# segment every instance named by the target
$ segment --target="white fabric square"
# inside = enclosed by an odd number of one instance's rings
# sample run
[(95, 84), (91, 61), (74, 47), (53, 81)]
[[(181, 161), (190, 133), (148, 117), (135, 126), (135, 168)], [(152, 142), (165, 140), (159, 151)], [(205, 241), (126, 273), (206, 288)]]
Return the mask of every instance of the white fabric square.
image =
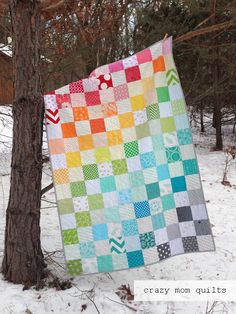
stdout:
[(153, 76), (153, 66), (152, 62), (147, 62), (145, 63), (139, 65), (139, 66), (141, 77), (141, 78), (145, 78)]
[(147, 105), (157, 104), (158, 100), (157, 102), (157, 93), (153, 90), (146, 92), (144, 96), (145, 96), (145, 98)]
[(180, 176), (184, 176), (184, 172), (183, 165), (181, 161), (176, 162), (170, 163), (168, 165), (170, 176), (171, 178)]
[(114, 87), (121, 85), (126, 84), (126, 77), (125, 72), (126, 71), (122, 70), (120, 71), (119, 71), (111, 73), (112, 79), (112, 83)]
[[(109, 237), (118, 237), (122, 235), (122, 225), (119, 223), (108, 223), (107, 225), (108, 229), (108, 233)], [(112, 211), (112, 208), (111, 209)]]
[(72, 196), (70, 186), (69, 184), (62, 184), (58, 185), (55, 185), (56, 194), (57, 196), (57, 200), (67, 199), (72, 198)]
[(128, 172), (132, 172), (142, 170), (142, 168), (139, 156), (134, 156), (126, 159), (127, 164)]
[(109, 255), (110, 253), (110, 248), (108, 240), (101, 240), (97, 241), (94, 241), (96, 256), (98, 256)]
[(52, 168), (55, 170), (58, 169), (62, 168), (66, 168), (67, 166), (65, 155), (66, 154), (58, 154), (54, 155), (51, 155)]
[(181, 234), (182, 237), (195, 236), (196, 236), (196, 233), (194, 223), (193, 221), (186, 221), (184, 222), (180, 222), (179, 225), (180, 230)]
[(91, 210), (90, 213), (91, 221), (92, 225), (97, 224), (103, 224), (105, 223), (104, 212), (103, 210), (99, 209), (97, 210)]
[(123, 143), (126, 143), (131, 142), (137, 139), (137, 137), (136, 133), (135, 128), (124, 128), (126, 129), (121, 129), (122, 135)]
[(162, 55), (162, 44), (163, 43), (159, 42), (155, 44), (150, 47), (150, 49), (152, 57), (153, 60), (158, 58), (158, 57)]
[(137, 111), (136, 111), (132, 114), (134, 114), (134, 119), (135, 125), (138, 125), (146, 123), (148, 119), (147, 120), (147, 116), (146, 109), (141, 110)]
[(152, 152), (153, 150), (152, 140), (151, 137), (146, 137), (138, 140), (139, 153), (141, 153)]
[(66, 214), (64, 215), (60, 215), (60, 218), (62, 230), (75, 229), (76, 227), (76, 222), (75, 215), (73, 214)]
[(173, 256), (179, 254), (184, 253), (184, 250), (182, 240), (181, 238), (179, 238), (169, 241), (170, 248), (171, 252), (171, 256)]
[(65, 245), (64, 247), (66, 260), (76, 260), (81, 258), (80, 253), (80, 245), (78, 244), (72, 244), (70, 245)]
[(180, 99), (183, 99), (184, 97), (181, 86), (179, 85), (181, 84), (175, 84), (171, 86), (169, 86), (169, 90), (170, 100), (172, 101)]
[(96, 273), (98, 272), (97, 259), (96, 257), (91, 257), (93, 258), (87, 258), (83, 259), (83, 271), (85, 274), (88, 273)]
[(78, 152), (79, 150), (79, 145), (77, 137), (75, 138), (64, 138), (64, 144), (65, 152)]
[(109, 89), (101, 90), (99, 91), (100, 97), (101, 102), (103, 103), (114, 102), (115, 100), (115, 98), (113, 88), (107, 88)]
[(125, 69), (136, 66), (137, 64), (138, 66), (138, 61), (136, 55), (133, 55), (129, 57), (122, 60), (124, 68)]
[(103, 163), (98, 163), (98, 169), (99, 177), (113, 176), (114, 175), (113, 172), (112, 163), (110, 162), (105, 162)]
[(123, 99), (125, 100), (118, 101), (116, 102), (118, 114), (120, 114), (127, 113), (132, 111), (131, 106), (131, 104), (130, 99)]
[(115, 177), (115, 181), (117, 190), (121, 190), (126, 189), (130, 187), (129, 178), (128, 174), (126, 173), (127, 174), (123, 174), (117, 175)]
[(85, 92), (89, 92), (98, 90), (99, 80), (93, 77), (86, 79), (84, 79), (82, 80), (83, 84), (83, 88)]
[(161, 196), (171, 194), (173, 193), (172, 188), (171, 182), (168, 178), (167, 180), (160, 181), (159, 184), (160, 192)]
[(166, 226), (178, 223), (178, 218), (177, 213), (175, 208), (167, 211), (164, 211), (164, 215), (166, 224)]
[(61, 125), (60, 124), (56, 125), (54, 124), (52, 125), (48, 124), (47, 127), (47, 131), (48, 139), (59, 139), (63, 138), (62, 133)]
[(111, 160), (123, 159), (125, 158), (124, 147), (124, 146), (125, 145), (122, 144), (118, 145), (110, 146), (109, 148), (111, 156)]
[(71, 99), (72, 107), (82, 107), (86, 106), (85, 95), (84, 93), (72, 93), (74, 94), (70, 94)]
[(159, 255), (158, 257), (156, 246), (149, 248), (142, 251), (145, 264), (151, 264), (156, 262), (159, 261)]
[(98, 105), (94, 106), (88, 106), (87, 109), (88, 109), (89, 119), (94, 119), (103, 118), (103, 114), (102, 107), (101, 105)]
[(166, 72), (164, 71), (162, 72), (160, 72), (154, 73), (154, 84), (156, 88), (161, 87), (166, 87), (167, 85), (166, 76)]
[(118, 116), (111, 116), (113, 117), (106, 118), (104, 119), (105, 123), (106, 131), (109, 131), (116, 130), (120, 129), (120, 125)]
[(168, 235), (166, 229), (167, 228), (162, 228), (164, 229), (159, 229), (154, 231), (155, 237), (156, 245), (158, 245), (168, 242)]
[(149, 184), (151, 183), (158, 182), (157, 172), (155, 167), (151, 168), (143, 169), (144, 181), (145, 184)]
[(88, 164), (92, 164), (96, 163), (96, 159), (93, 148), (92, 150), (81, 151), (80, 153), (82, 162), (83, 165)]
[(135, 215), (134, 209), (132, 204), (126, 204), (124, 205), (120, 205), (119, 210), (121, 220), (127, 220), (136, 218)]
[(194, 175), (189, 175), (185, 176), (186, 183), (187, 189), (188, 190), (202, 189), (201, 188), (201, 184), (200, 179), (198, 174), (192, 174)]
[(181, 151), (182, 160), (195, 159), (196, 157), (194, 149), (193, 144), (188, 144), (190, 145), (186, 145), (180, 146), (180, 153)]
[(167, 102), (169, 101), (165, 102), (162, 102), (158, 104), (160, 113), (160, 117), (162, 118), (174, 116), (173, 115), (172, 109), (171, 102)]
[(208, 219), (206, 207), (204, 204), (200, 204), (198, 205), (192, 205), (191, 208), (193, 219), (193, 220), (197, 220)]
[(58, 94), (69, 94), (70, 92), (69, 88), (69, 84), (67, 85), (66, 85), (62, 87), (55, 90), (55, 93)]
[(77, 229), (77, 231), (80, 244), (81, 243), (92, 241), (93, 241), (93, 235), (92, 228), (90, 227), (81, 227)]
[(190, 202), (189, 201), (188, 192), (184, 191), (180, 192), (174, 193), (174, 197), (176, 206), (177, 207), (189, 206)]
[(86, 196), (83, 196), (79, 197), (73, 198), (73, 203), (75, 212), (88, 211), (89, 211), (88, 197)]
[(83, 170), (82, 172), (82, 167), (71, 167), (73, 168), (68, 168), (68, 170), (70, 182), (83, 181), (84, 179)]
[(137, 80), (139, 81), (136, 81), (128, 83), (128, 87), (129, 95), (130, 97), (139, 95), (143, 94), (143, 89), (141, 80)]
[(56, 95), (45, 95), (44, 98), (45, 105), (45, 109), (49, 109), (54, 110), (58, 108), (56, 100)]
[(109, 208), (114, 207), (119, 205), (118, 193), (115, 191), (113, 192), (111, 192), (103, 193), (103, 197), (104, 205), (105, 208)]
[(89, 121), (76, 121), (75, 124), (76, 132), (78, 136), (86, 135), (91, 134), (91, 130)]
[(150, 120), (149, 123), (150, 134), (153, 135), (161, 134), (161, 126), (159, 118), (158, 120)]
[(100, 180), (99, 179), (95, 179), (93, 180), (86, 180), (85, 182), (87, 194), (90, 195), (101, 193), (100, 182)]
[(167, 147), (178, 146), (178, 142), (177, 133), (175, 132), (171, 132), (169, 133), (163, 133), (163, 139), (165, 147)]
[(151, 216), (147, 217), (137, 219), (138, 228), (139, 234), (140, 234), (153, 231), (153, 228)]
[(157, 214), (163, 211), (163, 208), (162, 203), (160, 198), (154, 198), (156, 199), (149, 200), (150, 210), (151, 208), (151, 214), (154, 215), (152, 214)]

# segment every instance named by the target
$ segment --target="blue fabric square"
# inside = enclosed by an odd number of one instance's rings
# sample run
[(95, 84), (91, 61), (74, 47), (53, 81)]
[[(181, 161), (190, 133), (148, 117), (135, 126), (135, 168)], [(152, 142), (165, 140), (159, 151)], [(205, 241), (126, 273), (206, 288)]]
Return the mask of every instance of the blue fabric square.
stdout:
[(144, 261), (143, 254), (141, 250), (137, 250), (139, 251), (129, 252), (128, 251), (127, 256), (129, 268), (135, 267), (142, 266), (144, 265)]
[(156, 183), (147, 184), (146, 186), (146, 190), (148, 199), (152, 199), (156, 198), (160, 196), (160, 190), (158, 182), (154, 182)]
[(157, 170), (158, 180), (160, 181), (164, 180), (169, 179), (170, 175), (168, 165), (164, 164), (159, 166), (158, 165)]
[(160, 214), (152, 215), (152, 219), (153, 229), (156, 230), (161, 229), (165, 227), (165, 222), (164, 215), (162, 213), (158, 213)]
[(176, 129), (177, 130), (189, 128), (189, 123), (187, 114), (183, 114), (175, 116), (174, 117)]
[(120, 190), (119, 193), (119, 201), (121, 205), (126, 204), (132, 203), (132, 194), (130, 189), (123, 189), (125, 190)]
[(124, 236), (129, 236), (136, 235), (140, 232), (138, 232), (138, 227), (136, 219), (132, 219), (128, 220), (122, 221), (122, 228)]
[(156, 162), (154, 153), (153, 152), (149, 152), (147, 153), (141, 154), (140, 156), (141, 164), (143, 169), (148, 168), (150, 168), (156, 166)]
[(150, 207), (148, 201), (144, 201), (140, 202), (134, 203), (135, 212), (136, 218), (140, 218), (150, 216)]
[(196, 159), (193, 159), (189, 160), (184, 160), (183, 162), (184, 174), (187, 175), (197, 174), (199, 172), (198, 169), (197, 161)]
[(97, 254), (95, 254), (95, 249), (94, 242), (92, 241), (88, 242), (81, 243), (79, 244), (80, 248), (80, 254), (82, 258), (88, 258), (93, 257)]
[(190, 144), (192, 143), (192, 139), (191, 130), (188, 128), (185, 129), (177, 130), (177, 135), (178, 141), (180, 145), (185, 145)]
[(186, 183), (185, 178), (184, 176), (181, 176), (177, 177), (171, 178), (172, 189), (174, 193), (184, 191), (188, 190), (186, 188)]
[(114, 191), (116, 190), (116, 186), (114, 176), (107, 176), (109, 177), (105, 177), (100, 179), (101, 191), (104, 192), (109, 192)]
[(100, 240), (108, 239), (108, 232), (107, 225), (105, 224), (96, 224), (98, 225), (93, 225), (92, 227), (93, 237), (95, 241)]

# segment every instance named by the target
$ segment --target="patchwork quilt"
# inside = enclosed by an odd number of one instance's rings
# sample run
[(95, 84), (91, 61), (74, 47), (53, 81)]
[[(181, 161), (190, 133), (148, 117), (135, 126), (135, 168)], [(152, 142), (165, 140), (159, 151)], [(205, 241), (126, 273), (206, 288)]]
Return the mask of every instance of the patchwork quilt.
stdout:
[(68, 272), (71, 276), (103, 272), (109, 272), (152, 264), (178, 254), (193, 252), (214, 251), (215, 247), (203, 194), (186, 108), (186, 104), (178, 74), (173, 57), (171, 36), (129, 57), (98, 68), (87, 78), (71, 83), (44, 96), (46, 125), (52, 172), (56, 195), (65, 256)]

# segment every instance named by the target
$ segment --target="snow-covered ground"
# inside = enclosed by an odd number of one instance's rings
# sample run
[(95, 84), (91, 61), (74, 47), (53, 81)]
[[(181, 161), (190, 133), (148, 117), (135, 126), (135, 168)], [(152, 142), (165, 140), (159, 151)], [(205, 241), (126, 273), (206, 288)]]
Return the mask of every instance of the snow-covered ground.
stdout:
[[(218, 280), (236, 279), (236, 199), (235, 195), (236, 191), (233, 187), (228, 187), (221, 184), (225, 162), (225, 156), (223, 152), (210, 151), (214, 140), (213, 135), (208, 132), (206, 136), (194, 131), (194, 136), (204, 191), (216, 246), (216, 252), (192, 253), (173, 257), (162, 262), (147, 267), (143, 267), (126, 271), (113, 272), (109, 274), (101, 274), (74, 278), (72, 288), (62, 291), (57, 291), (53, 288), (44, 288), (38, 291), (34, 289), (23, 291), (21, 285), (14, 285), (4, 281), (0, 274), (0, 314), (14, 313), (29, 313), (37, 314), (48, 313), (79, 313), (92, 314), (99, 313), (104, 314), (117, 313), (172, 314), (229, 313), (236, 314), (236, 303), (217, 303), (211, 312), (209, 308), (212, 304), (208, 304), (208, 313), (206, 303), (188, 302), (184, 303), (176, 302), (137, 302), (123, 303), (116, 293), (121, 284), (130, 285), (132, 290), (134, 279), (165, 279), (170, 280), (201, 279)], [(58, 218), (53, 189), (45, 195), (48, 202), (42, 201), (42, 215), (41, 222), (42, 244), (43, 249), (48, 252), (56, 252), (48, 258), (48, 262), (54, 273), (61, 278), (67, 278), (63, 266), (63, 257)], [(9, 165), (9, 155), (0, 165), (0, 174), (2, 170), (0, 181), (0, 193), (5, 197), (0, 202), (0, 264), (2, 259), (4, 234), (5, 214), (5, 209), (7, 202), (9, 186), (9, 178), (7, 174)], [(228, 179), (232, 184), (236, 184), (236, 166), (234, 162), (229, 170)], [(50, 170), (45, 168), (43, 181), (44, 187), (51, 182)], [(232, 136), (225, 136), (229, 144), (233, 145)]]

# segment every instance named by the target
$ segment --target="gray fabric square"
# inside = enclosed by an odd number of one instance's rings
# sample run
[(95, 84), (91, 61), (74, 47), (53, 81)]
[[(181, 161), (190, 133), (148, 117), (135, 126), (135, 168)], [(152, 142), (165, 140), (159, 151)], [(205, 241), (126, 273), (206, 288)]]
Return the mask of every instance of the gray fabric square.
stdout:
[(162, 260), (166, 258), (171, 256), (169, 243), (167, 242), (165, 243), (164, 243), (160, 245), (157, 246), (157, 249), (158, 255), (161, 261)]
[(197, 240), (199, 249), (199, 251), (215, 251), (215, 247), (212, 236), (210, 235), (204, 235), (202, 236), (197, 236)]
[(166, 227), (168, 236), (168, 239), (171, 240), (181, 237), (179, 226), (178, 222), (177, 224), (170, 225)]
[(190, 205), (195, 205), (202, 204), (204, 203), (204, 199), (203, 194), (201, 189), (196, 189), (198, 190), (192, 190), (188, 191), (189, 201), (190, 201)]
[(194, 221), (196, 231), (196, 235), (207, 235), (211, 234), (211, 230), (209, 220), (196, 220), (198, 221)]
[(207, 214), (206, 208), (205, 204), (200, 204), (198, 205), (192, 205), (191, 208), (193, 219), (194, 220), (208, 219)]
[(195, 236), (196, 236), (196, 232), (194, 222), (192, 221), (185, 221), (187, 222), (183, 222), (179, 223), (180, 230), (181, 234), (182, 237)]
[(179, 254), (184, 253), (183, 243), (181, 238), (177, 238), (179, 239), (176, 239), (169, 241), (170, 248), (171, 252), (171, 256), (173, 256)]
[(191, 207), (187, 206), (183, 206), (185, 207), (180, 207), (176, 208), (178, 219), (179, 222), (188, 221), (192, 221), (193, 219), (191, 209)]
[(182, 238), (183, 246), (184, 248), (184, 252), (194, 252), (199, 251), (198, 242), (197, 243), (197, 238), (193, 236), (189, 237), (186, 237)]

